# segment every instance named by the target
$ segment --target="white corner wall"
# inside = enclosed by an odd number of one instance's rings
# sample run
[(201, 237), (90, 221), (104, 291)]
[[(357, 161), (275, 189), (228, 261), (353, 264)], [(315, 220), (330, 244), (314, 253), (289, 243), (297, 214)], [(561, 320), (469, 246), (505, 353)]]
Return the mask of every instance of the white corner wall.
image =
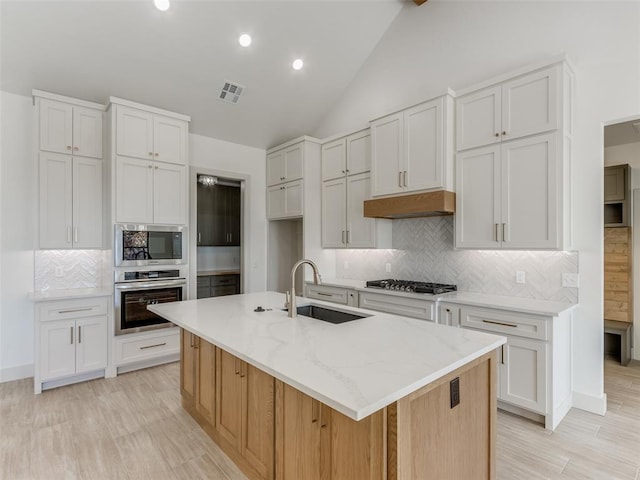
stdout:
[[(228, 142), (190, 133), (189, 155), (191, 167), (202, 167), (208, 169), (241, 174), (249, 177), (245, 194), (245, 206), (243, 228), (244, 253), (243, 280), (245, 293), (260, 291), (266, 290), (266, 262), (267, 248), (266, 195), (265, 191), (266, 179), (266, 150)], [(197, 268), (193, 262), (191, 268)]]
[(364, 127), (370, 119), (443, 93), (446, 88), (458, 89), (563, 52), (567, 53), (575, 69), (574, 130), (572, 177), (575, 248), (579, 251), (580, 303), (574, 313), (573, 330), (573, 372), (574, 406), (602, 414), (607, 406), (603, 388), (603, 266), (602, 206), (603, 196), (603, 122), (640, 114), (640, 3), (619, 1), (571, 2), (557, 1), (476, 1), (431, 0), (419, 7), (408, 1), (345, 93), (314, 134), (319, 138)]
[(33, 290), (34, 280), (33, 251), (35, 239), (35, 199), (37, 195), (37, 171), (33, 145), (34, 109), (29, 98), (0, 91), (1, 116), (0, 121), (0, 138), (1, 142), (0, 159), (0, 382), (33, 376), (33, 305), (27, 294)]

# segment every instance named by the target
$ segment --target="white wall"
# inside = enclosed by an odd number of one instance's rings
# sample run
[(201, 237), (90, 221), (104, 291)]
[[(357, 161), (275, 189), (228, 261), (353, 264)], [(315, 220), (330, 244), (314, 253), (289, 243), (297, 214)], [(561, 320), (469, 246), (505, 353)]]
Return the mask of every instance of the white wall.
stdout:
[(31, 102), (31, 98), (0, 92), (1, 113), (0, 190), (0, 382), (33, 375), (33, 305), (27, 295), (33, 288), (34, 281), (33, 252), (35, 225), (35, 201), (37, 189), (37, 175), (33, 144), (34, 109)]
[[(190, 166), (244, 175), (248, 176), (247, 187), (245, 191), (245, 205), (243, 227), (244, 257), (243, 276), (244, 293), (266, 290), (266, 248), (267, 242), (265, 194), (266, 176), (266, 150), (241, 145), (198, 135), (191, 134), (189, 148)], [(189, 188), (196, 188), (193, 184)]]
[(585, 2), (467, 1), (431, 0), (419, 7), (407, 2), (355, 79), (314, 135), (321, 138), (335, 133), (351, 131), (365, 126), (370, 119), (443, 93), (446, 87), (462, 88), (491, 77), (563, 52), (568, 54), (575, 68), (575, 132), (573, 150), (572, 182), (574, 214), (573, 230), (579, 257), (579, 270), (581, 279), (580, 304), (575, 311), (573, 324), (574, 406), (603, 413), (607, 399), (603, 392), (603, 267), (602, 212), (603, 122), (640, 114), (640, 3), (608, 1)]

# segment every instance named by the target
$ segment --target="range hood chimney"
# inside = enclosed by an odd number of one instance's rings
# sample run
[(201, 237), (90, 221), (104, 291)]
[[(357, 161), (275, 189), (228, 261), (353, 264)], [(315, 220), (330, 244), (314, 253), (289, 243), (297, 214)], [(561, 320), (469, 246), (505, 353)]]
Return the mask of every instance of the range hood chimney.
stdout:
[(392, 219), (422, 217), (452, 215), (455, 211), (455, 193), (444, 190), (414, 194), (373, 199), (364, 201), (364, 216), (371, 218), (383, 218)]

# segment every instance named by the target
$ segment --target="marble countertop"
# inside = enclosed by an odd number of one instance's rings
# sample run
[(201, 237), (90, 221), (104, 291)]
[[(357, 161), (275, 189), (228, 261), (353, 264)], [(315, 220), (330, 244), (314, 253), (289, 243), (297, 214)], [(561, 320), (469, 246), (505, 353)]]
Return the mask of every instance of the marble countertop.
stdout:
[(356, 289), (360, 291), (399, 296), (465, 305), (475, 306), (548, 316), (556, 316), (577, 306), (569, 302), (561, 302), (519, 297), (460, 291), (436, 295), (410, 293), (368, 288), (365, 281), (342, 279), (326, 279), (322, 278), (322, 285)]
[(111, 288), (84, 288), (82, 289), (50, 290), (44, 291), (38, 291), (29, 293), (29, 299), (35, 302), (85, 298), (90, 297), (97, 297), (110, 296), (114, 293)]
[[(283, 309), (284, 295), (276, 292), (261, 292), (147, 306), (152, 311), (344, 414), (355, 420), (360, 420), (507, 342), (504, 337), (440, 325), (430, 322), (349, 307), (303, 298), (298, 298), (298, 306), (310, 303), (324, 305), (334, 309), (368, 314), (367, 318), (337, 325), (301, 316), (291, 319)], [(253, 311), (258, 305), (268, 310), (261, 313)]]

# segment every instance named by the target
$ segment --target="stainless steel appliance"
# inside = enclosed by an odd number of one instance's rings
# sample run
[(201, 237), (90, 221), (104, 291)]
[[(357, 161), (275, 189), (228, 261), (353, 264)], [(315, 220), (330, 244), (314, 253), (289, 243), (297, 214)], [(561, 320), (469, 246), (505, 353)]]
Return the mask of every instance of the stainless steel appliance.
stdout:
[(114, 259), (115, 257), (115, 266), (175, 265), (187, 263), (187, 245), (186, 234), (187, 228), (182, 226), (167, 226), (136, 224), (115, 224)]
[(375, 288), (414, 293), (437, 294), (452, 292), (457, 290), (457, 286), (455, 285), (444, 284), (391, 279), (385, 279), (383, 280), (367, 281), (366, 286), (370, 288)]
[(114, 293), (115, 301), (115, 334), (118, 335), (174, 326), (173, 324), (151, 312), (147, 310), (147, 305), (154, 304), (181, 301), (185, 296), (185, 290), (187, 283), (185, 272), (179, 269), (172, 270), (134, 271), (118, 271), (115, 275)]

